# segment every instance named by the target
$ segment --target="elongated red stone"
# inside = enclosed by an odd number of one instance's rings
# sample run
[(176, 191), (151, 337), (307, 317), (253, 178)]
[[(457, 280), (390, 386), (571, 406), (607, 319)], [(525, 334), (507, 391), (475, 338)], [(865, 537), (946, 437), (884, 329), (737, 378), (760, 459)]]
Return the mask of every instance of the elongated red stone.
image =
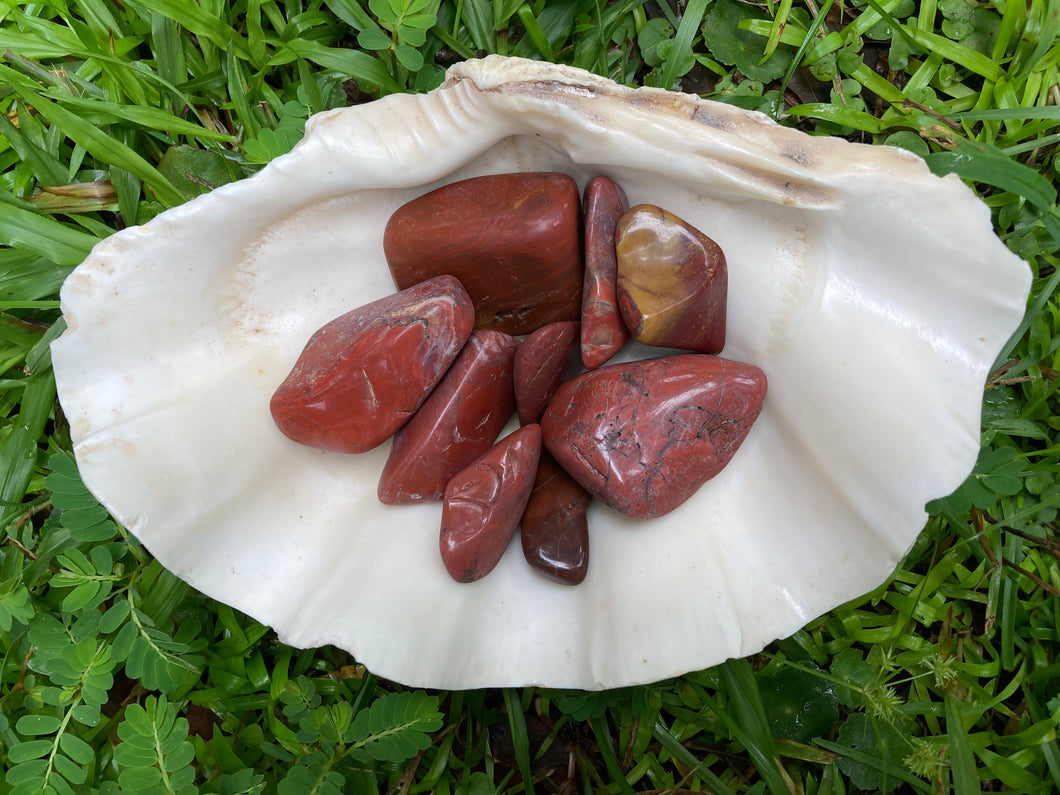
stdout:
[(549, 401), (562, 382), (570, 366), (573, 354), (577, 351), (579, 342), (579, 323), (570, 321), (550, 324), (539, 329), (525, 339), (515, 354), (514, 369), (515, 399), (520, 421), (523, 425), (538, 422)]
[(544, 444), (560, 465), (595, 496), (616, 509), (635, 518), (655, 517), (668, 513), (683, 503), (731, 460), (759, 414), (767, 389), (766, 375), (755, 366), (708, 355), (690, 354), (612, 365), (582, 375), (561, 385), (541, 420)]
[(583, 581), (587, 573), (589, 558), (589, 543), (586, 513), (591, 497), (588, 492), (560, 467), (546, 451), (542, 451), (534, 485), (520, 524), (521, 543), (525, 558), (531, 566), (558, 582), (574, 585)]
[(454, 363), (438, 385), (408, 423), (396, 435), (378, 485), (378, 498), (386, 504), (400, 504), (442, 500), (449, 479), (484, 453), (493, 445), (514, 410), (513, 365), (519, 341), (501, 332), (481, 330), (473, 332)]
[(648, 345), (679, 348), (706, 353), (718, 353), (724, 348), (727, 293), (727, 264), (722, 250), (714, 241), (680, 218), (654, 205), (639, 205), (630, 209), (620, 220), (616, 232), (618, 304), (625, 324), (637, 340)]
[(618, 221), (628, 208), (628, 202), (624, 192), (618, 184), (606, 176), (598, 176), (591, 179), (584, 189), (583, 210), (585, 226), (585, 268), (583, 288), (581, 322), (581, 357), (586, 369), (591, 370), (601, 366), (623, 347), (630, 336), (618, 309), (616, 289), (617, 267), (615, 248), (615, 234)]
[(541, 449), (541, 430), (538, 424), (530, 424), (522, 427), (500, 441), (475, 462), (454, 476), (446, 487), (441, 522), (440, 547), (443, 563), (452, 577), (459, 582), (472, 582), (485, 576), (496, 566), (516, 531), (534, 483)]
[(469, 297), (456, 278), (442, 276), (354, 309), (325, 325), (311, 336), (289, 375), (272, 396), (270, 407), (275, 423), (285, 435), (297, 442), (320, 449), (348, 453), (364, 452), (378, 446), (406, 422), (446, 372), (472, 331), (473, 311)]
[(449, 184), (403, 205), (391, 216), (384, 233), (384, 252), (395, 282), (400, 289), (438, 274), (452, 274), (461, 280), (471, 297), (476, 311), (475, 328), (489, 328), (515, 335), (527, 334), (548, 323), (579, 318), (582, 278), (577, 186), (569, 176), (556, 173), (528, 173), (484, 176)]

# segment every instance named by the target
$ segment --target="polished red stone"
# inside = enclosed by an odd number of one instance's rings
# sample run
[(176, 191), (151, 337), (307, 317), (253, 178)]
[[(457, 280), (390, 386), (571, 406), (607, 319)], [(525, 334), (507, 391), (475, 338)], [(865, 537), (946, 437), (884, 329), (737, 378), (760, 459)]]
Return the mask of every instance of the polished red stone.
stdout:
[(442, 380), (407, 424), (395, 435), (392, 447), (378, 484), (378, 497), (385, 504), (400, 504), (442, 500), (449, 479), (484, 453), (493, 445), (514, 410), (513, 367), (518, 340), (501, 332), (482, 330), (473, 332), (460, 354)]
[(269, 406), (278, 428), (295, 442), (330, 451), (357, 453), (375, 448), (405, 424), (448, 369), (472, 331), (473, 309), (467, 294), (455, 278), (444, 275), (370, 303), (334, 319), (312, 335), (287, 378), (274, 393)]
[(589, 557), (589, 543), (586, 513), (591, 497), (588, 492), (563, 470), (547, 452), (542, 451), (535, 482), (520, 524), (521, 543), (525, 558), (531, 566), (558, 582), (574, 585), (583, 581), (587, 573)]
[(577, 322), (568, 321), (548, 325), (539, 329), (525, 339), (515, 355), (514, 370), (515, 397), (520, 423), (525, 424), (538, 422), (552, 396), (563, 381), (579, 343), (579, 326)]
[(752, 365), (700, 354), (687, 354), (613, 365), (580, 375), (560, 387), (541, 420), (543, 442), (556, 460), (592, 494), (623, 513), (636, 518), (656, 517), (668, 513), (686, 501), (701, 485), (722, 470), (740, 447), (761, 409), (768, 385), (763, 371)]
[(556, 173), (528, 173), (484, 176), (449, 184), (405, 204), (394, 213), (386, 226), (383, 243), (385, 255), (397, 287), (402, 288), (439, 274), (452, 274), (461, 280), (475, 304), (476, 328), (489, 328), (515, 335), (527, 334), (551, 322), (578, 319), (581, 303), (582, 271), (577, 187), (570, 177)]
[(621, 217), (616, 232), (618, 304), (625, 324), (637, 340), (648, 345), (678, 348), (707, 353), (718, 353), (724, 348), (727, 292), (727, 268), (724, 253), (714, 241), (680, 218), (654, 205), (637, 205)]
[(541, 430), (538, 424), (530, 424), (522, 427), (500, 441), (472, 464), (455, 475), (446, 487), (441, 522), (440, 546), (442, 561), (452, 577), (459, 582), (472, 582), (485, 576), (497, 565), (516, 530), (534, 484), (541, 448)]
[(583, 288), (581, 322), (581, 357), (586, 369), (591, 370), (601, 366), (623, 347), (630, 336), (618, 309), (616, 290), (617, 266), (615, 247), (615, 231), (620, 218), (628, 208), (628, 202), (624, 192), (618, 184), (606, 176), (598, 176), (591, 179), (584, 189), (583, 210), (585, 229), (585, 268)]

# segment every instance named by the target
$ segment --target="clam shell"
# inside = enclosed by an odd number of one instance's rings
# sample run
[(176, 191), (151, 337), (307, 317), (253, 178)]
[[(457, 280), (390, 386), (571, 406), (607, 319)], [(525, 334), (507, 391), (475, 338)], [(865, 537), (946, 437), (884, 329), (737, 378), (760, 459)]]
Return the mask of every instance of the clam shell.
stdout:
[[(66, 281), (60, 297), (69, 329), (53, 346), (54, 368), (84, 482), (165, 566), (203, 592), (274, 627), (284, 642), (301, 648), (334, 643), (382, 676), (411, 685), (451, 688), (533, 684), (591, 689), (649, 682), (748, 654), (885, 581), (925, 523), (925, 502), (958, 487), (977, 460), (982, 386), (993, 359), (1022, 316), (1030, 283), (1029, 269), (994, 236), (987, 208), (956, 177), (938, 178), (908, 152), (805, 135), (733, 107), (654, 89), (629, 89), (574, 68), (493, 57), (454, 66), (443, 86), (427, 95), (402, 95), (314, 116), (300, 145), (249, 180), (231, 184), (102, 241)], [(565, 588), (533, 573), (513, 546), (493, 574), (469, 586), (450, 580), (437, 554), (440, 505), (385, 507), (374, 495), (388, 445), (357, 457), (302, 448), (285, 439), (269, 418), (269, 399), (313, 331), (338, 314), (394, 291), (382, 250), (383, 225), (397, 206), (443, 184), (475, 175), (520, 170), (562, 170), (582, 184), (599, 172), (619, 180), (632, 202), (662, 205), (719, 241), (730, 263), (728, 357), (758, 364), (768, 375), (771, 390), (756, 426), (730, 466), (675, 512), (647, 523), (628, 519), (599, 504), (590, 510), (591, 565), (583, 585)], [(625, 359), (668, 353), (631, 346)]]

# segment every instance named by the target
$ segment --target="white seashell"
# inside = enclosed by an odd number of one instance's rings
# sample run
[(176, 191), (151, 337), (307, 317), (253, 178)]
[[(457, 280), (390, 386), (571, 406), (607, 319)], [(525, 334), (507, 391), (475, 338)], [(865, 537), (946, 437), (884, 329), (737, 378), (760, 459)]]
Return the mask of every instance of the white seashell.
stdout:
[[(303, 143), (250, 179), (227, 186), (101, 242), (64, 285), (61, 302), (70, 329), (53, 346), (54, 367), (85, 484), (164, 564), (198, 589), (274, 627), (283, 641), (300, 648), (335, 643), (382, 676), (411, 685), (452, 688), (534, 684), (595, 689), (659, 680), (750, 653), (883, 582), (923, 528), (926, 502), (958, 487), (976, 461), (983, 383), (995, 356), (1022, 316), (1030, 283), (1030, 270), (993, 235), (988, 210), (956, 177), (936, 178), (919, 159), (902, 151), (809, 136), (732, 107), (655, 89), (631, 90), (573, 68), (495, 57), (453, 66), (443, 87), (427, 95), (402, 95), (313, 117)], [(590, 512), (591, 560), (588, 578), (578, 587), (559, 586), (530, 571), (515, 543), (494, 572), (474, 585), (457, 585), (447, 575), (438, 555), (439, 505), (391, 507), (376, 502), (376, 480), (389, 446), (356, 457), (301, 448), (283, 437), (270, 420), (269, 399), (313, 331), (339, 314), (394, 291), (380, 245), (385, 222), (398, 205), (439, 185), (479, 174), (557, 169), (583, 183), (599, 172), (619, 180), (633, 203), (658, 203), (718, 240), (730, 262), (728, 356), (762, 366), (771, 384), (763, 413), (731, 465), (674, 513), (648, 522), (631, 521), (598, 504)], [(660, 354), (640, 347), (625, 358)]]

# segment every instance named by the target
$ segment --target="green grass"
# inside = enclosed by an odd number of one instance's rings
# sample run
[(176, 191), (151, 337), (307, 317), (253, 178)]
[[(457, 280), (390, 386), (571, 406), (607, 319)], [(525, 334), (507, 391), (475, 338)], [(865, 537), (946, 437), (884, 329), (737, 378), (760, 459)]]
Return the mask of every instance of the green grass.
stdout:
[[(45, 4), (0, 3), (0, 331), (0, 757), (7, 772), (0, 792), (30, 792), (393, 793), (586, 792), (842, 793), (859, 791), (1048, 793), (1060, 790), (1060, 570), (1058, 566), (1060, 326), (1056, 173), (1060, 143), (1060, 2), (1031, 1), (777, 0), (751, 7), (727, 0), (668, 3), (589, 0), (238, 0), (70, 0)], [(86, 492), (70, 455), (69, 431), (57, 406), (47, 344), (63, 331), (56, 298), (60, 283), (98, 239), (257, 169), (295, 144), (310, 113), (440, 83), (446, 65), (486, 51), (572, 63), (625, 83), (678, 88), (755, 109), (809, 132), (901, 146), (925, 156), (932, 169), (969, 179), (990, 207), (999, 237), (1029, 263), (1036, 281), (1026, 319), (998, 359), (984, 394), (983, 453), (973, 475), (955, 494), (931, 504), (927, 528), (889, 582), (752, 657), (649, 686), (597, 693), (527, 689), (423, 693), (380, 680), (336, 648), (300, 651), (281, 645), (269, 629), (198, 594), (159, 566)]]

